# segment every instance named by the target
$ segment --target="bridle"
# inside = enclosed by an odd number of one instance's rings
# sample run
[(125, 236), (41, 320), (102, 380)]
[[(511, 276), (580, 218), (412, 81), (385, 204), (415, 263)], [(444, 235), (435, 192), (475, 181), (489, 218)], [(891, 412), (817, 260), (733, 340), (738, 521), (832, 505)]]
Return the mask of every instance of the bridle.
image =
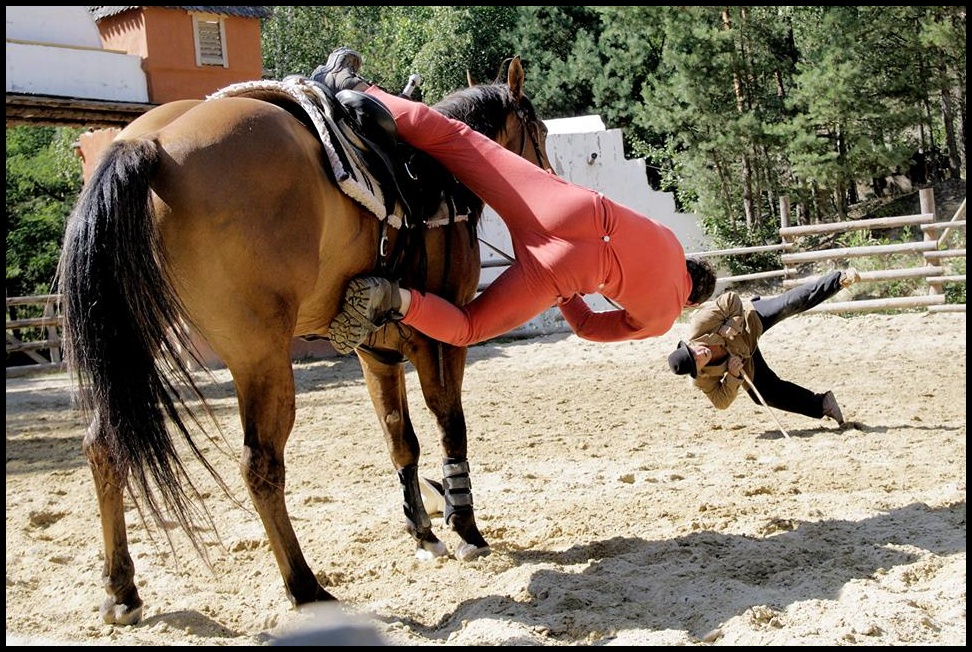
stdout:
[(526, 152), (528, 138), (533, 148), (536, 158), (538, 166), (544, 169), (550, 169), (549, 163), (543, 153), (540, 143), (540, 138), (538, 134), (540, 127), (536, 124), (536, 120), (531, 120), (523, 106), (518, 103), (516, 106), (515, 113), (521, 124), (521, 142), (519, 154), (522, 158)]

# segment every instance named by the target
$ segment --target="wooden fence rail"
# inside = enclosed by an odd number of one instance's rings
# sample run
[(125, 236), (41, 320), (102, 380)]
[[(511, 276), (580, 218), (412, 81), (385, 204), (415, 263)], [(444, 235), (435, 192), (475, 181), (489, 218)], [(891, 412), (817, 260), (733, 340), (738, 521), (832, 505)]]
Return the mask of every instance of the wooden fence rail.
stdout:
[[(720, 278), (721, 285), (778, 277), (782, 279), (782, 288), (787, 289), (815, 280), (817, 276), (799, 277), (798, 265), (866, 257), (882, 257), (884, 261), (897, 254), (912, 254), (919, 266), (886, 268), (861, 272), (861, 283), (923, 278), (928, 286), (926, 293), (912, 296), (875, 299), (862, 299), (838, 302), (828, 301), (807, 312), (856, 312), (925, 307), (930, 312), (966, 312), (966, 304), (946, 304), (943, 285), (947, 283), (966, 283), (965, 274), (945, 274), (944, 261), (954, 258), (965, 258), (965, 249), (940, 249), (951, 232), (965, 229), (966, 204), (964, 200), (950, 221), (937, 222), (932, 189), (919, 190), (920, 214), (866, 219), (814, 225), (789, 226), (788, 202), (781, 200), (780, 245), (701, 252), (692, 255), (711, 258), (726, 255), (739, 255), (771, 250), (780, 250), (783, 269)], [(874, 231), (918, 225), (924, 235), (921, 241), (891, 244), (833, 248), (797, 252), (801, 238), (866, 230)]]

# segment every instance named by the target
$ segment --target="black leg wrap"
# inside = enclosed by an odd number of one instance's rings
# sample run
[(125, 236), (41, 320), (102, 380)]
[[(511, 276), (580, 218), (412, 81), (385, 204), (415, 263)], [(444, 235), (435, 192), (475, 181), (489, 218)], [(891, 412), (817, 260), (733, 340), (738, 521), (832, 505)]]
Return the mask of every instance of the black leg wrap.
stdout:
[(404, 514), (410, 526), (416, 532), (428, 532), (431, 528), (431, 520), (424, 506), (418, 481), (417, 465), (409, 465), (398, 471), (399, 479), (402, 485), (404, 497), (403, 508)]
[(444, 521), (449, 525), (451, 517), (458, 511), (473, 511), (473, 501), (470, 476), (470, 469), (468, 461), (464, 459), (445, 458), (443, 464), (443, 483), (445, 504), (444, 513)]

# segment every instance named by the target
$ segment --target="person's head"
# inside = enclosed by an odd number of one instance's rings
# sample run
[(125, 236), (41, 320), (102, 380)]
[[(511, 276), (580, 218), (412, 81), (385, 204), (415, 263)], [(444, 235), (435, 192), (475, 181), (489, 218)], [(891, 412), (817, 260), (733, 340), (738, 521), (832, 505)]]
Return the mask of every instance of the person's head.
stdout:
[(700, 305), (709, 299), (714, 292), (717, 280), (715, 270), (707, 260), (699, 258), (686, 258), (686, 267), (692, 280), (692, 289), (687, 300), (687, 305)]
[(689, 374), (693, 379), (697, 377), (698, 369), (705, 366), (712, 358), (712, 352), (710, 348), (704, 345), (691, 342), (679, 341), (676, 349), (669, 355), (668, 360), (671, 371), (678, 375)]

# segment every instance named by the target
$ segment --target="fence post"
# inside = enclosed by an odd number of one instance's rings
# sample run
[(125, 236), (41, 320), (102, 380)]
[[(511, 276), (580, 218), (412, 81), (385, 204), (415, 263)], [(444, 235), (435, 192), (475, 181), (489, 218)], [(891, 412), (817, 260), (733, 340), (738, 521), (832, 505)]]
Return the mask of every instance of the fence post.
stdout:
[[(780, 224), (781, 232), (790, 225), (790, 201), (787, 195), (782, 195), (779, 200), (780, 212)], [(783, 276), (784, 282), (790, 275), (790, 271), (783, 262)], [(786, 237), (781, 235), (781, 243), (783, 247), (784, 254), (787, 250), (788, 241)]]
[[(932, 214), (931, 222), (937, 221), (937, 217), (934, 196), (934, 192), (932, 188), (924, 188), (919, 190), (920, 212), (924, 214)], [(928, 283), (929, 287), (928, 293), (930, 296), (941, 295), (944, 293), (943, 283), (939, 280), (935, 280), (934, 277), (929, 277)], [(936, 250), (938, 246), (937, 242), (939, 234), (924, 230), (923, 241), (936, 241)]]
[[(60, 338), (57, 325), (53, 323), (46, 328), (46, 336), (50, 344), (49, 352), (50, 352), (51, 363), (61, 364)], [(55, 305), (55, 301), (52, 299), (45, 304), (43, 314), (45, 318), (53, 320), (57, 315), (57, 309)]]

